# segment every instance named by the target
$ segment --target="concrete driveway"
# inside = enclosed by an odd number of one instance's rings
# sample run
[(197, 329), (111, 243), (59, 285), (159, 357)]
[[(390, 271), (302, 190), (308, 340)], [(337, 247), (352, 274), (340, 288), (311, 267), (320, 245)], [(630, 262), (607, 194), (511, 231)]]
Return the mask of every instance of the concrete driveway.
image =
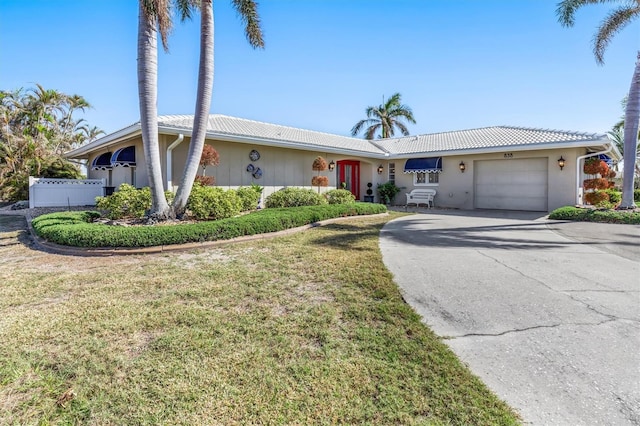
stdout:
[(437, 334), (444, 337), (451, 348), (495, 392), (521, 413), (525, 423), (539, 425), (640, 425), (640, 225), (550, 223), (538, 212), (435, 211), (400, 218), (388, 223), (381, 232), (380, 245), (385, 263), (394, 275), (407, 300)]

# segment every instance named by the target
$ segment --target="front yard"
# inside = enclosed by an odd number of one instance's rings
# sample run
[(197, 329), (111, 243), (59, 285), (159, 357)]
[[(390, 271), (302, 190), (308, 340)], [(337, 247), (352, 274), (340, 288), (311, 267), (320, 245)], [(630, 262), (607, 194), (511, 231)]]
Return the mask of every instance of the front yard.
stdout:
[(517, 415), (472, 375), (404, 302), (388, 271), (384, 268), (378, 246), (379, 229), (390, 217), (357, 218), (291, 235), (198, 251), (146, 256), (87, 258), (50, 254), (28, 248), (28, 238), (15, 218), (0, 217), (0, 424), (498, 424), (517, 424)]

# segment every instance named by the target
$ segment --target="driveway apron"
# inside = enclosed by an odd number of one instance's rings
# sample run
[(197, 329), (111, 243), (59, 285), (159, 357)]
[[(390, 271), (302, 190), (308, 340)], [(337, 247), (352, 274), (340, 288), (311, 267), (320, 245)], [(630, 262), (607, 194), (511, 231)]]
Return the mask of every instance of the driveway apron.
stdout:
[[(526, 425), (640, 425), (640, 259), (627, 253), (640, 253), (640, 225), (600, 225), (593, 230), (601, 233), (607, 245), (600, 248), (598, 235), (582, 238), (571, 238), (571, 227), (564, 233), (561, 226), (547, 221), (539, 212), (440, 211), (433, 213), (406, 216), (388, 223), (381, 232), (380, 246), (385, 264), (393, 274), (407, 301), (466, 364), (499, 396), (520, 412)], [(589, 232), (589, 226), (580, 228), (582, 233)], [(626, 236), (616, 242), (617, 234)]]

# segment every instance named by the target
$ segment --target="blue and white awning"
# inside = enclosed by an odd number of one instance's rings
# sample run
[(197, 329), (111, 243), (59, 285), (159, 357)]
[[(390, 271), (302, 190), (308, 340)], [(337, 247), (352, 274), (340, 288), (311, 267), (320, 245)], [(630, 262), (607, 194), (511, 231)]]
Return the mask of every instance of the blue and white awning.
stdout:
[(614, 162), (612, 158), (605, 154), (599, 154), (599, 159), (603, 161), (610, 167), (614, 165)]
[(135, 146), (130, 146), (128, 147), (119, 149), (111, 156), (110, 161), (111, 165), (115, 167), (121, 166), (124, 167), (136, 167)]
[(427, 158), (418, 158), (408, 159), (405, 164), (404, 173), (438, 173), (442, 172), (442, 157), (429, 157)]
[(111, 151), (100, 155), (95, 158), (92, 163), (91, 168), (93, 170), (106, 170), (112, 168), (111, 159), (112, 155)]

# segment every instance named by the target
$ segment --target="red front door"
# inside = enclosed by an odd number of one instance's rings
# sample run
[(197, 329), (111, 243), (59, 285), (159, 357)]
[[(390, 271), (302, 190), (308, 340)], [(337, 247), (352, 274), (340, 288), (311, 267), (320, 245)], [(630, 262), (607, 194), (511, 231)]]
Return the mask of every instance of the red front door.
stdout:
[(337, 161), (338, 167), (338, 188), (344, 188), (349, 190), (356, 198), (356, 200), (360, 200), (360, 196), (359, 192), (360, 188), (360, 162), (358, 161), (347, 160)]

